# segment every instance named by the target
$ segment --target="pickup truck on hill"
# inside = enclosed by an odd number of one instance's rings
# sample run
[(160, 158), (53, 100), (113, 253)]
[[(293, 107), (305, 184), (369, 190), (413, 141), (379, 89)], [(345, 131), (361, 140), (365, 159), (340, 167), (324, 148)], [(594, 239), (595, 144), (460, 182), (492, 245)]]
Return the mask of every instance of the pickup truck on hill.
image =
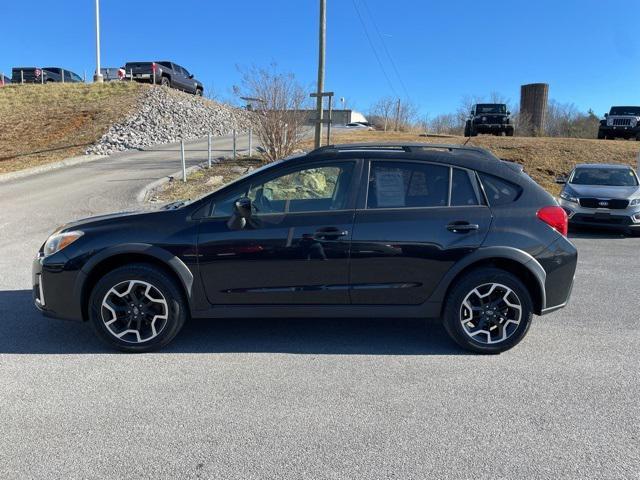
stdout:
[(195, 95), (202, 96), (204, 88), (201, 82), (194, 78), (194, 75), (189, 73), (186, 69), (175, 63), (167, 61), (161, 61), (157, 62), (129, 62), (124, 66), (127, 78), (137, 81), (157, 84), (166, 86), (187, 92)]
[(41, 68), (37, 67), (14, 67), (12, 70), (12, 83), (44, 83), (51, 82), (74, 83), (78, 83), (83, 82), (83, 79), (75, 73), (68, 70), (57, 67), (45, 67)]

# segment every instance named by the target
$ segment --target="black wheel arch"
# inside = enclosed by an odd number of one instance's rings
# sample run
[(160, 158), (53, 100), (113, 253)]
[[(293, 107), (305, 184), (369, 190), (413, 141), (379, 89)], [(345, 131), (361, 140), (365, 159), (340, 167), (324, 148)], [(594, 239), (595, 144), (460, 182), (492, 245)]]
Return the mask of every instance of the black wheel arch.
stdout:
[(540, 316), (546, 305), (546, 293), (545, 288), (546, 272), (537, 260), (524, 251), (507, 247), (488, 247), (479, 249), (459, 262), (447, 272), (436, 289), (428, 300), (429, 303), (437, 303), (441, 305), (440, 310), (441, 316), (444, 307), (445, 301), (449, 292), (458, 279), (473, 270), (484, 267), (492, 267), (502, 269), (515, 275), (522, 281), (529, 291), (532, 299), (535, 314)]
[(103, 250), (88, 261), (81, 269), (76, 282), (74, 296), (80, 302), (83, 320), (88, 320), (88, 302), (92, 289), (100, 278), (110, 271), (122, 266), (134, 263), (143, 263), (152, 265), (162, 270), (175, 280), (185, 296), (186, 300), (190, 303), (193, 294), (194, 276), (184, 262), (170, 252), (159, 247), (146, 244), (127, 244)]

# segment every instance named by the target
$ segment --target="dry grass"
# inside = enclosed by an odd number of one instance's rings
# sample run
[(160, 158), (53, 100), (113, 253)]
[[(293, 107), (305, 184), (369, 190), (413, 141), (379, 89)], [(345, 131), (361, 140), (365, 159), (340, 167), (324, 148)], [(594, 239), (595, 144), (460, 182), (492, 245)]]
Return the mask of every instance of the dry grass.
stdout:
[(127, 115), (134, 107), (144, 86), (136, 83), (124, 82), (112, 82), (101, 85), (87, 84), (11, 85), (0, 88), (0, 173), (5, 173), (57, 161), (81, 154), (104, 134), (111, 124)]
[[(559, 194), (560, 188), (554, 181), (557, 175), (568, 173), (576, 163), (617, 163), (635, 166), (640, 144), (633, 141), (611, 141), (559, 138), (506, 137), (480, 136), (472, 139), (468, 144), (489, 149), (500, 158), (516, 162), (523, 165), (527, 173), (537, 182), (554, 195)], [(217, 165), (210, 170), (201, 170), (190, 176), (187, 183), (176, 181), (169, 183), (154, 199), (160, 201), (170, 201), (197, 197), (212, 191), (213, 187), (206, 184), (212, 176), (223, 175), (225, 184), (237, 178), (241, 174), (230, 172), (231, 168), (238, 165), (249, 166), (258, 166), (263, 161), (254, 159), (250, 165), (245, 159), (235, 162), (227, 161)], [(331, 143), (387, 142), (457, 144), (463, 144), (467, 139), (463, 137), (438, 135), (423, 137), (415, 133), (367, 131), (357, 131), (335, 135)], [(313, 149), (313, 143), (310, 139), (301, 146), (305, 150)]]
[[(568, 173), (576, 163), (615, 163), (636, 166), (638, 153), (640, 149), (640, 142), (620, 140), (614, 141), (560, 138), (509, 137), (479, 136), (471, 139), (468, 144), (489, 149), (499, 158), (520, 163), (533, 179), (553, 194), (558, 194), (561, 188), (554, 182), (556, 175)], [(409, 142), (463, 144), (467, 139), (463, 137), (453, 136), (436, 136), (422, 137), (414, 133), (367, 131), (357, 131), (335, 135), (331, 143), (386, 142)], [(310, 149), (312, 145), (309, 141), (303, 148)]]

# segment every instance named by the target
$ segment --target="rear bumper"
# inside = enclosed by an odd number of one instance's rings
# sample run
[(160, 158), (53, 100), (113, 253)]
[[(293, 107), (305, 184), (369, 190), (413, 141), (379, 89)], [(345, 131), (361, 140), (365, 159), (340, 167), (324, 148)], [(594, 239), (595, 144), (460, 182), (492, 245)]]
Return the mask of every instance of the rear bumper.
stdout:
[(546, 275), (544, 286), (546, 300), (540, 313), (542, 315), (550, 313), (565, 307), (569, 302), (573, 288), (575, 272), (576, 272), (578, 253), (576, 247), (567, 239), (563, 237), (555, 241), (549, 246), (544, 254), (537, 258), (538, 261), (545, 271)]

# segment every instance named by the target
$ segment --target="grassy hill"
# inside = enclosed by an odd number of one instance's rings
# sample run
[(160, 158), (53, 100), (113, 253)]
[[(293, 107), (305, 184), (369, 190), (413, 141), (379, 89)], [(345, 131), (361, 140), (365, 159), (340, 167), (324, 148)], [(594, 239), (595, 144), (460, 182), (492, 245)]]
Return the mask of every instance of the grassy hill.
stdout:
[[(487, 148), (500, 158), (520, 163), (529, 175), (547, 190), (555, 194), (559, 193), (559, 186), (553, 182), (557, 175), (567, 173), (578, 163), (616, 163), (637, 166), (637, 156), (640, 149), (640, 142), (620, 140), (610, 141), (590, 139), (479, 136), (471, 139), (467, 144)], [(413, 142), (463, 144), (467, 139), (463, 137), (451, 136), (438, 136), (422, 137), (417, 134), (372, 131), (342, 133), (333, 137), (332, 143), (375, 142)], [(304, 146), (309, 148), (310, 144)]]
[(87, 147), (97, 141), (108, 129), (111, 124), (125, 117), (135, 106), (143, 85), (127, 82), (113, 82), (102, 85), (85, 84), (10, 85), (0, 88), (0, 173), (4, 173), (40, 165), (83, 154)]

